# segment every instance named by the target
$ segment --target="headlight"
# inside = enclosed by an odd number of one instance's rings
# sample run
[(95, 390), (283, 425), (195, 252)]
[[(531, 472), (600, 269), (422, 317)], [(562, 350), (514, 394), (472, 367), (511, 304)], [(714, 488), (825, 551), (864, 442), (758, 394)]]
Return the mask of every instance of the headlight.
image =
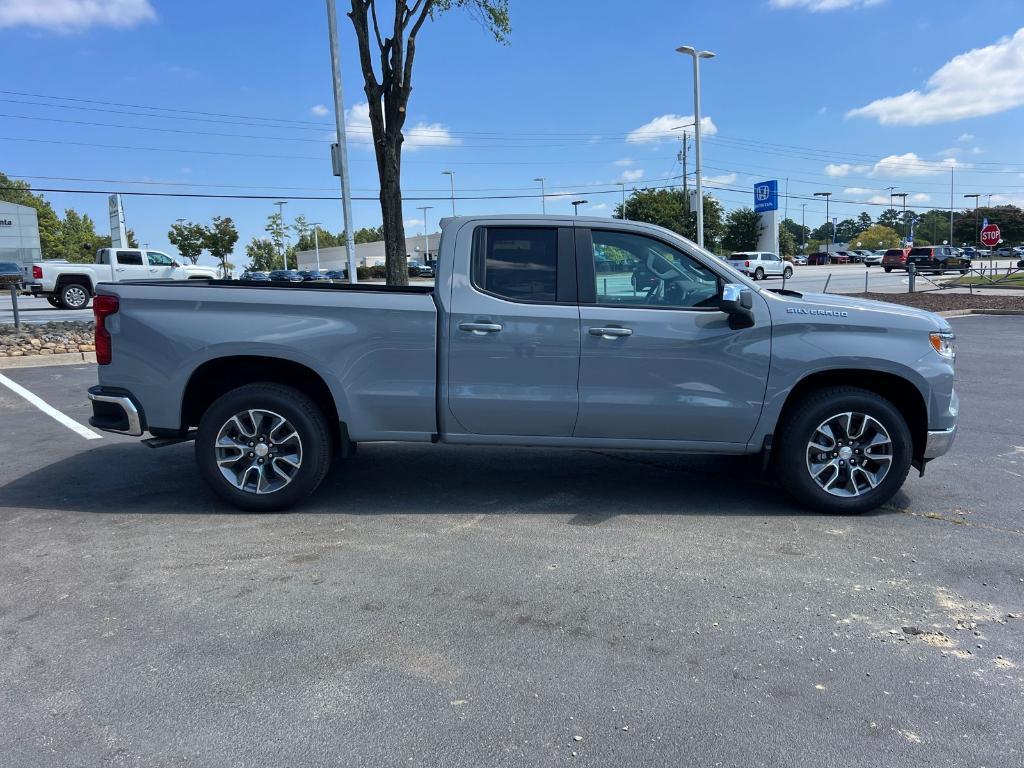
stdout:
[(955, 358), (955, 347), (953, 343), (955, 338), (955, 334), (951, 332), (931, 332), (929, 337), (932, 348), (940, 355), (951, 360)]

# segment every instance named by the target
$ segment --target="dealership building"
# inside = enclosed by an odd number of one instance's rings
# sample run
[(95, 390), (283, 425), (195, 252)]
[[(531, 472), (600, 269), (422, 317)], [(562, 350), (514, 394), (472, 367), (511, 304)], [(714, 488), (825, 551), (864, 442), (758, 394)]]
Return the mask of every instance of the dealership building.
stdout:
[[(406, 252), (409, 260), (434, 265), (441, 233), (437, 232), (426, 236), (418, 235), (406, 238)], [(355, 244), (355, 259), (357, 266), (371, 267), (385, 265), (385, 245), (383, 241)], [(321, 271), (342, 270), (347, 267), (347, 250), (345, 246), (321, 247), (319, 251), (319, 263)], [(303, 250), (296, 253), (299, 270), (313, 270), (317, 268), (316, 252), (312, 250)], [(424, 238), (426, 242), (426, 251), (424, 251)]]
[(37, 215), (37, 211), (31, 207), (0, 201), (0, 262), (9, 262), (22, 263), (41, 260), (42, 256)]

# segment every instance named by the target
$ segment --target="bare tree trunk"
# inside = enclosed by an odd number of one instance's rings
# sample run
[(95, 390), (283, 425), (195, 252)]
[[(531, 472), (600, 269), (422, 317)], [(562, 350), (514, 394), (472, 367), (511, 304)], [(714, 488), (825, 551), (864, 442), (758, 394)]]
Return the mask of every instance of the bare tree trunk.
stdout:
[(408, 284), (408, 271), (400, 173), (400, 148), (403, 137), (398, 133), (397, 147), (386, 144), (377, 146), (377, 156), (380, 184), (380, 200), (385, 246), (385, 259), (386, 281), (388, 285), (404, 286)]

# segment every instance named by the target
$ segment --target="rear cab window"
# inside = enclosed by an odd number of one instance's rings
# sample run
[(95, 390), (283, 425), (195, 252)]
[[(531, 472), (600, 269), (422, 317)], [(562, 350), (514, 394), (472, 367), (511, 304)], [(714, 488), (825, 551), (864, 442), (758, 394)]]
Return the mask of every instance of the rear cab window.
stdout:
[[(481, 226), (475, 230), (471, 271), (472, 284), (480, 291), (501, 298), (517, 302), (542, 303), (575, 300), (575, 285), (568, 280), (571, 269), (559, 269), (560, 253), (563, 261), (572, 258), (571, 229), (538, 226), (533, 227)], [(565, 291), (571, 287), (572, 296)]]
[(139, 266), (143, 266), (142, 251), (117, 251), (117, 263), (122, 265)]

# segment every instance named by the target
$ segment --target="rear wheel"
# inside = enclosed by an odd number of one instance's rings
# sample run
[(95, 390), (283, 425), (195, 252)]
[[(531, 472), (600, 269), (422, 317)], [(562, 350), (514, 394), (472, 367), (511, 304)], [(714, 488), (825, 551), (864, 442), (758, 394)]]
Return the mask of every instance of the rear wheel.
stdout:
[(901, 487), (908, 473), (913, 453), (912, 437), (906, 422), (898, 410), (887, 400), (872, 392), (853, 387), (830, 387), (818, 391), (801, 402), (800, 409), (789, 414), (787, 423), (782, 426), (774, 459), (780, 480), (789, 492), (803, 505), (825, 512), (851, 514), (866, 512), (887, 502)]
[(884, 267), (884, 272), (887, 273), (891, 273), (892, 271), (892, 267), (887, 267)]
[(84, 285), (77, 283), (68, 283), (61, 287), (58, 292), (58, 300), (61, 307), (71, 310), (81, 310), (87, 307), (90, 297), (89, 289)]
[(58, 298), (54, 296), (47, 296), (46, 299), (51, 306), (55, 308), (61, 308), (62, 304)]
[(259, 512), (285, 509), (303, 500), (317, 488), (326, 474), (331, 461), (332, 444), (326, 420), (321, 410), (303, 393), (293, 388), (276, 384), (262, 383), (243, 386), (224, 394), (208, 408), (200, 421), (195, 448), (196, 458), (201, 476), (218, 496), (240, 509)]
[(763, 280), (765, 276), (765, 273), (762, 267), (757, 267), (754, 274), (754, 280)]

